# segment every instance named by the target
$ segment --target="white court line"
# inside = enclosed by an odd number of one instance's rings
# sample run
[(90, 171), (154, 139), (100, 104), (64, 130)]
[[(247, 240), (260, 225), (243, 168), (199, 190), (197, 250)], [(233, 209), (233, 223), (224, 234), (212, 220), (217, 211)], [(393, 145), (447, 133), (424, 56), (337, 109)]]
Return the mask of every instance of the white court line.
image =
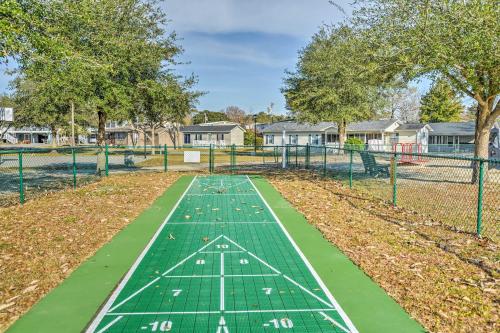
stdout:
[(220, 314), (220, 311), (186, 311), (184, 312), (136, 312), (114, 313), (107, 313), (106, 316), (133, 316), (152, 315), (190, 315), (211, 314)]
[(101, 310), (92, 322), (86, 331), (88, 333), (94, 332), (97, 328), (99, 324), (102, 320), (104, 316), (109, 310), (115, 301), (119, 294), (123, 289), (137, 268), (139, 264), (143, 259), (154, 243), (172, 215), (177, 208), (189, 189), (197, 178), (197, 176), (195, 176), (190, 183), (184, 192), (178, 200), (160, 227), (156, 232), (150, 241), (136, 260), (132, 266), (108, 300)]
[(256, 313), (272, 313), (277, 312), (275, 313), (282, 312), (308, 312), (329, 311), (337, 311), (334, 309), (272, 309), (270, 310), (229, 310), (225, 311), (225, 313), (230, 314), (235, 314)]
[[(220, 314), (220, 311), (187, 311), (183, 312), (136, 312), (114, 313), (107, 313), (106, 316), (127, 316), (158, 315), (201, 315)], [(300, 312), (316, 312), (337, 311), (334, 309), (273, 309), (269, 310), (227, 310), (223, 313), (232, 314), (260, 313), (267, 313)]]
[(220, 256), (221, 263), (220, 270), (220, 311), (224, 311), (225, 307), (225, 291), (224, 272), (224, 253), (221, 253)]
[(159, 277), (157, 277), (144, 286), (136, 291), (121, 302), (109, 309), (109, 312), (111, 312), (125, 303), (137, 295), (150, 286), (155, 283), (161, 278)]
[(303, 253), (297, 245), (280, 220), (255, 185), (247, 175), (247, 179), (252, 185), (256, 192), (269, 210), (276, 221), (280, 226), (282, 230), (289, 240), (299, 255), (326, 295), (335, 307), (342, 318), (352, 333), (359, 333), (359, 332), (354, 325), (350, 319), (340, 306), (340, 305), (333, 296), (319, 276)]
[(264, 261), (251, 252), (247, 250), (232, 240), (225, 236), (223, 236), (224, 238), (234, 245), (246, 252), (251, 256), (278, 274), (282, 274), (281, 272)]
[(259, 196), (255, 193), (204, 193), (202, 194), (187, 194), (187, 196)]
[(222, 252), (227, 254), (228, 253), (242, 253), (245, 251), (202, 251), (199, 253), (210, 254), (218, 254), (222, 253)]
[(100, 330), (96, 333), (102, 333), (106, 331), (106, 330), (112, 326), (117, 322), (123, 318), (123, 316), (119, 316), (113, 320), (105, 326)]
[[(225, 275), (223, 276), (227, 278), (242, 277), (268, 277), (279, 276), (279, 274), (236, 274), (232, 275)], [(222, 276), (220, 275), (193, 275), (189, 276), (164, 276), (164, 278), (219, 278)]]
[[(327, 302), (303, 286), (286, 275), (283, 274), (283, 277), (309, 294), (324, 304), (330, 307), (333, 307), (333, 305)], [(241, 246), (227, 237), (225, 236), (223, 237), (234, 245), (240, 248), (269, 268), (274, 271), (280, 275), (282, 275), (282, 273), (272, 266), (258, 257), (254, 254), (246, 250)]]
[[(162, 274), (163, 277), (175, 269), (200, 252), (200, 251), (209, 246), (223, 236), (221, 235), (195, 252), (190, 255), (179, 262), (168, 270)], [(161, 278), (157, 277), (146, 285), (135, 292), (119, 303), (107, 311), (111, 312), (113, 311), (130, 300)]]
[(330, 322), (347, 333), (351, 333), (351, 332), (341, 325), (336, 321), (332, 318), (330, 317), (322, 311), (318, 312), (324, 317), (324, 319)]
[(182, 260), (174, 266), (170, 268), (170, 269), (163, 273), (161, 274), (164, 276), (166, 275), (185, 262), (194, 256), (199, 253), (222, 237), (222, 235), (219, 236), (198, 250)]
[(210, 222), (198, 222), (194, 221), (192, 222), (173, 222), (168, 224), (171, 225), (193, 225), (212, 224), (214, 225), (219, 224), (265, 224), (275, 224), (275, 222), (222, 222), (218, 221)]
[(304, 287), (298, 283), (296, 282), (286, 275), (283, 275), (283, 277), (292, 283), (297, 286), (301, 289), (317, 299), (318, 300), (328, 306), (333, 308), (333, 305), (325, 301), (318, 296), (313, 293), (309, 290)]

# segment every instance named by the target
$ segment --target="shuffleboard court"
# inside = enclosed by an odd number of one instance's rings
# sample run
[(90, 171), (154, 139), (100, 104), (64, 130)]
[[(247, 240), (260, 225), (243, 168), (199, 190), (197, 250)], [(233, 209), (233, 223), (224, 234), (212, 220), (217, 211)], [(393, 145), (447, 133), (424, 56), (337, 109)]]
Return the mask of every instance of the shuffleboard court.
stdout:
[(249, 178), (245, 176), (197, 176), (191, 183), (138, 259), (90, 325), (87, 332), (210, 332), (218, 333), (251, 332), (333, 332), (354, 333), (358, 331), (325, 286)]

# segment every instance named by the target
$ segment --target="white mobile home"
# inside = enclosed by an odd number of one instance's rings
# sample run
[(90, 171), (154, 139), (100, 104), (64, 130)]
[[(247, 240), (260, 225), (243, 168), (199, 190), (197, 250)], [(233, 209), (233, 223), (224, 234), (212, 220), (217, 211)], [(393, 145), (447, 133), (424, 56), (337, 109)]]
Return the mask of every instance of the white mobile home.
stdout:
[[(428, 139), (429, 132), (432, 128), (423, 124), (404, 124), (397, 120), (377, 120), (373, 121), (366, 121), (349, 124), (347, 127), (346, 132), (348, 138), (354, 137), (360, 139), (366, 144), (373, 140), (377, 141), (379, 145), (388, 146), (397, 143), (407, 143), (426, 144)], [(339, 138), (337, 124), (332, 122), (321, 122), (316, 124), (300, 123), (292, 121), (286, 121), (271, 124), (263, 130), (264, 138), (264, 144), (268, 146), (273, 146), (286, 144), (311, 145), (323, 145), (338, 144)], [(283, 131), (285, 131), (285, 143), (282, 139)]]

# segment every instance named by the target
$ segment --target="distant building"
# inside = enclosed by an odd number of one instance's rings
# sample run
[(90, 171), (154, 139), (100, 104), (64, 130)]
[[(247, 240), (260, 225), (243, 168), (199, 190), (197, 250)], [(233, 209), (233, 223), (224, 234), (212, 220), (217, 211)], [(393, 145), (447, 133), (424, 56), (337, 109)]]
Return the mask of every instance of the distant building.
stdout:
[[(378, 145), (387, 146), (397, 143), (413, 143), (426, 145), (428, 141), (428, 136), (431, 129), (428, 125), (422, 124), (404, 124), (397, 120), (377, 120), (373, 121), (365, 121), (354, 123), (348, 125), (346, 131), (347, 138), (355, 137), (361, 140), (366, 144), (374, 142)], [(330, 122), (321, 122), (316, 124), (300, 123), (293, 121), (286, 121), (271, 124), (263, 130), (264, 138), (264, 144), (270, 146), (274, 145), (293, 144), (304, 145), (308, 144), (313, 145), (334, 145), (339, 143), (338, 127), (336, 123)], [(283, 131), (285, 131), (285, 142), (282, 142)]]
[(475, 121), (469, 122), (453, 122), (431, 123), (428, 125), (432, 128), (432, 132), (429, 138), (429, 144), (448, 145), (473, 144), (475, 139)]
[(206, 146), (212, 144), (217, 146), (244, 145), (244, 137), (245, 129), (238, 124), (229, 122), (216, 122), (212, 123), (207, 123), (180, 127), (180, 131), (183, 139), (181, 143), (185, 145), (202, 146)]

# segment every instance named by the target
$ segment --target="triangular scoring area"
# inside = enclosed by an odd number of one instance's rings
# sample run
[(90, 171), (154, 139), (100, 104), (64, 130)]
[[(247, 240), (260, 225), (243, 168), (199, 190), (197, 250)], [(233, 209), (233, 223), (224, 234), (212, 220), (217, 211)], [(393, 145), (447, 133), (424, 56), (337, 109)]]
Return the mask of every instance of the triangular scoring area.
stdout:
[(222, 275), (229, 277), (233, 275), (238, 276), (267, 276), (278, 275), (277, 271), (272, 269), (269, 265), (264, 264), (249, 253), (236, 243), (222, 235), (173, 267), (163, 274), (164, 278), (181, 277), (222, 277)]
[[(264, 267), (269, 270), (273, 274), (252, 275), (242, 275), (245, 279), (244, 281), (254, 286), (243, 293), (248, 295), (249, 292), (256, 292), (255, 298), (260, 300), (259, 304), (264, 305), (261, 309), (265, 311), (267, 303), (271, 309), (277, 309), (281, 307), (282, 309), (317, 308), (324, 308), (331, 309), (335, 307), (329, 301), (324, 299), (324, 293), (321, 288), (317, 288), (310, 290), (279, 270), (224, 235), (223, 238), (244, 252), (240, 256), (248, 255), (252, 260), (256, 261), (261, 265), (258, 267)], [(250, 277), (254, 281), (248, 281)], [(234, 310), (244, 310), (240, 308)], [(234, 296), (238, 295), (235, 291)], [(235, 273), (234, 277), (238, 277)]]

